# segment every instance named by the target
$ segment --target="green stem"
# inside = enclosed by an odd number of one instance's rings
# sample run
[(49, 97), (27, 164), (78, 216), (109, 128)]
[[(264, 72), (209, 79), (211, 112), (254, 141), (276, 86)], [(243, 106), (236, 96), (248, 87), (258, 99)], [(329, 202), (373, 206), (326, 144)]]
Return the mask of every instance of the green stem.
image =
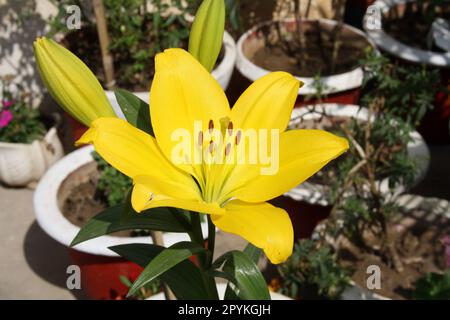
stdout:
[(210, 268), (213, 262), (214, 251), (215, 247), (216, 230), (215, 226), (212, 221), (210, 215), (207, 215), (208, 223), (208, 252), (209, 256), (208, 263), (207, 267)]

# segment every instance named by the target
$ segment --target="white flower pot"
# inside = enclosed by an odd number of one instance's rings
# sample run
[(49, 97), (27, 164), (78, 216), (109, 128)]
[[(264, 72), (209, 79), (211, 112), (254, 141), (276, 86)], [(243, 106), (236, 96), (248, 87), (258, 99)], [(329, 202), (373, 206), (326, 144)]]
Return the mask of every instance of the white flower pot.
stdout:
[[(271, 299), (274, 300), (292, 300), (291, 298), (276, 292), (270, 292)], [(217, 287), (220, 299), (223, 300), (225, 293), (227, 285), (226, 283), (217, 283)], [(162, 292), (152, 296), (147, 300), (166, 300), (165, 296), (163, 292)]]
[(409, 2), (416, 2), (416, 0), (386, 0), (382, 1), (378, 0), (373, 5), (369, 7), (364, 18), (363, 26), (369, 38), (380, 48), (392, 55), (407, 61), (423, 64), (431, 65), (437, 67), (450, 67), (450, 52), (444, 53), (424, 50), (412, 47), (397, 40), (386, 33), (383, 28), (383, 15), (387, 14), (392, 7), (399, 5), (403, 5)]
[[(427, 145), (421, 135), (416, 131), (411, 133), (412, 140), (407, 147), (409, 156), (417, 162), (417, 168), (414, 183), (408, 186), (404, 185), (397, 185), (392, 193), (389, 188), (389, 181), (387, 178), (377, 182), (379, 185), (381, 192), (387, 195), (391, 195), (396, 196), (406, 191), (419, 183), (425, 176), (429, 166), (430, 153)], [(334, 116), (354, 118), (363, 121), (368, 119), (367, 109), (354, 105), (332, 104), (315, 105), (316, 112), (310, 113), (308, 108), (295, 108), (292, 113), (290, 126), (294, 126), (301, 121), (300, 116), (304, 119), (319, 119), (322, 113), (326, 110), (326, 114), (330, 116)], [(306, 181), (288, 192), (284, 195), (290, 197), (298, 201), (304, 201), (313, 204), (317, 204), (325, 206), (330, 205), (329, 201), (330, 187), (326, 185), (322, 185)]]
[[(219, 83), (223, 89), (223, 91), (227, 89), (233, 72), (236, 60), (236, 44), (234, 40), (230, 34), (225, 31), (223, 39), (224, 55), (223, 59), (216, 68), (212, 71), (212, 75)], [(119, 117), (124, 118), (123, 112), (122, 112), (115, 96), (114, 92), (107, 90), (106, 94), (112, 105), (116, 113)], [(133, 92), (135, 95), (148, 104), (149, 98), (149, 91), (142, 91), (140, 92)]]
[[(66, 156), (58, 162), (43, 176), (36, 189), (33, 200), (35, 213), (37, 221), (42, 229), (52, 238), (63, 245), (68, 247), (80, 229), (80, 228), (67, 220), (62, 213), (60, 208), (65, 200), (61, 199), (62, 187), (66, 179), (78, 179), (81, 184), (84, 177), (86, 182), (88, 178), (81, 175), (76, 175), (76, 171), (93, 162), (92, 153), (94, 147), (88, 146), (77, 150)], [(74, 249), (88, 254), (111, 257), (117, 257), (117, 254), (108, 249), (108, 247), (118, 245), (134, 243), (152, 243), (151, 237), (119, 237), (106, 235), (101, 237), (86, 241), (74, 247)], [(188, 235), (181, 233), (164, 233), (163, 238), (165, 246), (169, 246), (180, 241), (189, 241)], [(202, 224), (203, 236), (207, 237), (207, 224), (206, 222)]]
[[(249, 30), (241, 36), (237, 44), (237, 60), (236, 65), (238, 70), (250, 81), (254, 81), (267, 74), (275, 70), (268, 70), (261, 67), (252, 62), (249, 58), (259, 49), (265, 46), (264, 38), (260, 31), (261, 27), (272, 24), (273, 20), (258, 25)], [(363, 69), (359, 67), (344, 73), (328, 76), (324, 76), (320, 79), (325, 88), (323, 94), (333, 94), (343, 92), (361, 87), (363, 79)], [(302, 81), (304, 85), (299, 91), (299, 95), (309, 95), (317, 92), (313, 85), (315, 79), (312, 77), (302, 77), (299, 75), (295, 75), (297, 79)], [(365, 34), (361, 31), (348, 25), (344, 26), (345, 31), (354, 35), (366, 39), (369, 45), (375, 46), (368, 40)], [(319, 20), (324, 25), (332, 27), (336, 26), (336, 21), (324, 19)], [(285, 24), (294, 23), (295, 19), (282, 19)], [(309, 22), (313, 20), (304, 19), (303, 22)]]
[(57, 134), (56, 128), (52, 127), (46, 134), (42, 140), (36, 140), (29, 144), (21, 143), (12, 143), (0, 142), (0, 182), (4, 183), (10, 186), (19, 187), (28, 185), (29, 183), (38, 181), (47, 169), (63, 156), (63, 148)]

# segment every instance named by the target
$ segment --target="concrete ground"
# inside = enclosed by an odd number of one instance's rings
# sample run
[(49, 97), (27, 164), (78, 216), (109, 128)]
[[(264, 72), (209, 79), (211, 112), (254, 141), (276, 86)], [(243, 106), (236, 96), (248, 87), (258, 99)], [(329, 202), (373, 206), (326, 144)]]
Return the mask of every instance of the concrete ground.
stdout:
[[(34, 217), (32, 202), (33, 191), (28, 189), (13, 189), (0, 186), (0, 203), (1, 207), (0, 222), (0, 299), (81, 299), (86, 298), (78, 291), (71, 291), (66, 288), (66, 282), (67, 276), (66, 272), (67, 266), (72, 264), (69, 257), (67, 248), (61, 245), (48, 236), (39, 226)], [(216, 254), (220, 254), (233, 249), (242, 249), (247, 245), (245, 241), (238, 237), (219, 233), (216, 246)]]
[[(81, 294), (74, 293), (66, 289), (66, 269), (70, 262), (66, 248), (56, 242), (45, 234), (36, 223), (32, 206), (32, 199), (33, 191), (28, 189), (13, 189), (0, 186), (0, 260), (0, 299), (71, 299), (84, 298)], [(427, 178), (411, 192), (421, 195), (439, 197), (450, 200), (450, 167), (448, 163), (450, 156), (450, 146), (436, 146), (431, 148), (432, 156), (431, 165)], [(218, 233), (217, 248), (218, 253), (227, 251), (231, 249), (242, 249), (246, 243), (238, 237)]]

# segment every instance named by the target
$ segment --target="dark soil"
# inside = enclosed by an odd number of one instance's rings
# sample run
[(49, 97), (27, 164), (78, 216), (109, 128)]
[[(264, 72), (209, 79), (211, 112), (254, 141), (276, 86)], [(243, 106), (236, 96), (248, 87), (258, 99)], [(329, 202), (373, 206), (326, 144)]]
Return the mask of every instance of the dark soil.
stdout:
[(368, 275), (366, 272), (368, 266), (373, 265), (379, 266), (381, 270), (381, 289), (372, 291), (389, 298), (396, 299), (411, 299), (414, 287), (414, 283), (426, 273), (431, 272), (442, 272), (446, 270), (446, 263), (445, 248), (441, 240), (446, 235), (450, 234), (450, 222), (444, 217), (437, 217), (431, 221), (427, 216), (428, 212), (420, 209), (408, 213), (404, 212), (401, 221), (391, 224), (389, 228), (394, 242), (400, 258), (404, 265), (404, 271), (400, 273), (396, 271), (390, 264), (375, 253), (371, 253), (361, 250), (360, 246), (356, 246), (348, 241), (344, 241), (339, 257), (340, 262), (342, 266), (351, 268), (355, 271), (352, 277), (355, 282), (363, 288), (368, 288), (366, 283)]
[[(348, 32), (340, 37), (342, 39), (334, 65), (332, 64), (333, 40), (331, 30), (321, 27), (320, 24), (310, 23), (304, 31), (305, 42), (306, 46), (302, 50), (298, 49), (298, 42), (294, 41), (292, 34), (289, 38), (284, 36), (280, 39), (276, 34), (276, 27), (272, 25), (262, 28), (258, 36), (265, 37), (265, 46), (260, 48), (250, 57), (251, 61), (261, 67), (271, 71), (285, 71), (300, 77), (305, 77), (326, 76), (348, 72), (360, 66), (359, 62), (365, 55), (364, 50), (370, 45), (364, 37)], [(285, 47), (295, 48), (295, 56)]]
[[(412, 3), (406, 7), (399, 6), (391, 10), (383, 19), (383, 26), (388, 34), (399, 41), (412, 47), (425, 50), (442, 51), (442, 50), (434, 46), (430, 48), (427, 43), (428, 34), (431, 28), (434, 18), (428, 18), (422, 9), (421, 11), (417, 5), (417, 4)], [(446, 4), (441, 7), (438, 7), (435, 14), (436, 17), (440, 17), (446, 19), (450, 19), (450, 5)]]
[[(95, 176), (91, 176), (88, 182), (82, 183), (72, 189), (63, 205), (62, 212), (63, 214), (70, 222), (79, 227), (83, 227), (89, 220), (102, 211), (107, 208), (107, 206), (104, 195), (100, 194), (97, 188), (97, 179)], [(136, 231), (122, 231), (111, 234), (114, 236), (125, 237), (136, 236)]]

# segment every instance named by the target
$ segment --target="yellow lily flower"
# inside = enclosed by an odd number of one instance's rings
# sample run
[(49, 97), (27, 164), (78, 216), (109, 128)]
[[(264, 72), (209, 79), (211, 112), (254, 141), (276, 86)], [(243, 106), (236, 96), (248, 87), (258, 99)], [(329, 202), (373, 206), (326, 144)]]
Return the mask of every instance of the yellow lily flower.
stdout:
[[(96, 120), (77, 144), (93, 144), (103, 158), (134, 181), (132, 196), (132, 206), (138, 212), (155, 207), (170, 206), (210, 214), (214, 224), (223, 231), (239, 235), (263, 250), (272, 263), (282, 263), (293, 253), (293, 226), (286, 211), (265, 202), (282, 194), (307, 179), (330, 161), (348, 149), (348, 141), (321, 130), (286, 130), (297, 95), (300, 84), (295, 78), (285, 72), (275, 72), (261, 78), (249, 87), (231, 110), (226, 97), (217, 81), (188, 53), (181, 49), (170, 49), (156, 56), (156, 71), (150, 94), (151, 118), (155, 138), (117, 118), (101, 118)], [(261, 164), (244, 161), (193, 161), (198, 154), (213, 155), (220, 160), (240, 156), (232, 153), (245, 143), (243, 132), (248, 129), (261, 130), (273, 130), (281, 132), (278, 138), (269, 139), (268, 146), (278, 145), (279, 164), (277, 172), (267, 175), (261, 174)], [(195, 142), (190, 150), (183, 154), (185, 161), (174, 161), (174, 154), (179, 142), (173, 134), (181, 129), (194, 137)], [(220, 132), (225, 142), (221, 144), (218, 138), (212, 135), (215, 128)], [(248, 146), (243, 149), (243, 156), (251, 156)], [(202, 126), (195, 128), (195, 122), (200, 122)]]
[(67, 49), (52, 40), (43, 37), (38, 39), (34, 43), (34, 50), (39, 72), (44, 83), (52, 96), (65, 111), (84, 124), (89, 127), (92, 121), (101, 117), (115, 117), (115, 114), (102, 87), (97, 79), (87, 66), (77, 57)]

